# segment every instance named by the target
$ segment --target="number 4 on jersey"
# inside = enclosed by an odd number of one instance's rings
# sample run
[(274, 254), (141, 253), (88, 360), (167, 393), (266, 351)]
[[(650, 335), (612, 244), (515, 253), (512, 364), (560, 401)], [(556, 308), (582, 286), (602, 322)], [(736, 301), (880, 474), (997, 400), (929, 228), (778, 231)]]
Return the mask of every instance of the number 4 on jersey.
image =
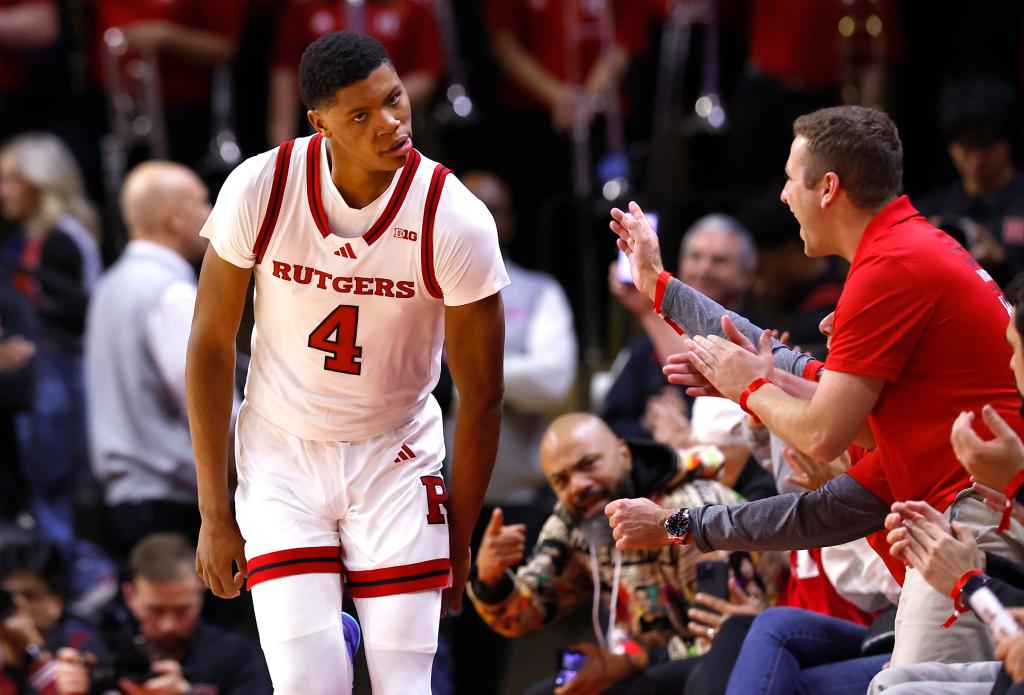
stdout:
[(354, 375), (361, 374), (361, 363), (362, 347), (355, 345), (359, 310), (358, 306), (339, 305), (309, 334), (308, 347), (328, 353), (324, 360), (324, 370)]

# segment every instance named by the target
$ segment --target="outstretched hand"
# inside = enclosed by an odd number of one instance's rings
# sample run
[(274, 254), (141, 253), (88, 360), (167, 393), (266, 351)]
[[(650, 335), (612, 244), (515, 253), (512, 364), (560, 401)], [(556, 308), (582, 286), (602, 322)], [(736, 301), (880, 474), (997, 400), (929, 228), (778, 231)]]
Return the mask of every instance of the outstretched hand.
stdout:
[(961, 412), (952, 426), (950, 439), (955, 455), (967, 471), (978, 481), (997, 490), (1003, 491), (1015, 474), (1024, 468), (1024, 444), (1016, 433), (996, 411), (991, 405), (985, 405), (982, 409), (982, 417), (985, 424), (995, 436), (989, 440), (982, 440), (972, 427), (976, 416), (973, 412)]
[[(686, 386), (686, 393), (692, 397), (705, 396), (722, 397), (721, 393), (711, 384), (701, 371), (697, 369), (691, 356), (693, 350), (696, 345), (691, 338), (686, 338), (683, 344), (683, 352), (669, 356), (663, 370), (669, 383)], [(724, 335), (734, 344), (748, 351), (753, 354), (757, 354), (757, 350), (749, 338), (736, 327), (730, 316), (726, 314), (721, 317), (721, 324)]]
[(617, 247), (629, 257), (633, 281), (639, 291), (653, 301), (658, 277), (663, 270), (658, 239), (654, 229), (638, 204), (631, 200), (628, 213), (615, 207), (611, 211), (612, 219), (609, 224), (610, 229), (618, 235)]
[(759, 342), (758, 351), (754, 353), (734, 343), (717, 336), (697, 337), (693, 339), (694, 347), (691, 352), (691, 361), (694, 367), (725, 397), (738, 402), (741, 395), (749, 384), (760, 377), (771, 379), (774, 373), (774, 360), (772, 350), (772, 338), (769, 331), (763, 331)]

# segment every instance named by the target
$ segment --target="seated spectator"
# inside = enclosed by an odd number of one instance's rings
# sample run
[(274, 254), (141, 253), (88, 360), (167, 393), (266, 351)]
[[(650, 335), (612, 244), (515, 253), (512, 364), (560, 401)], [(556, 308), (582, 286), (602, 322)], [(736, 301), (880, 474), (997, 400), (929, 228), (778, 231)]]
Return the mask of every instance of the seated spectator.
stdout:
[[(649, 401), (666, 389), (679, 390), (666, 385), (660, 366), (668, 356), (680, 351), (679, 338), (651, 309), (651, 301), (636, 290), (634, 286), (618, 279), (613, 267), (609, 274), (610, 293), (638, 320), (646, 334), (627, 345), (629, 357), (607, 394), (603, 416), (615, 432), (621, 437), (644, 437), (652, 434), (643, 424)], [(682, 239), (678, 261), (680, 280), (729, 310), (740, 311), (745, 303), (757, 263), (757, 253), (749, 233), (734, 219), (725, 215), (715, 214), (700, 218), (689, 227)]]
[(1003, 258), (991, 255), (978, 261), (988, 268), (1004, 263), (1011, 276), (1024, 270), (1024, 177), (1015, 168), (1011, 159), (1013, 144), (1020, 133), (1017, 96), (1009, 85), (994, 79), (979, 77), (954, 83), (946, 90), (941, 101), (940, 123), (947, 150), (959, 177), (958, 181), (923, 198), (920, 204), (920, 211), (926, 215), (958, 216), (970, 219), (983, 229), (980, 239), (970, 240), (964, 245), (970, 249), (981, 239), (991, 237), (1000, 245)]
[[(421, 0), (370, 0), (364, 3), (340, 3), (333, 0), (286, 0), (277, 32), (273, 54), (268, 102), (268, 145), (272, 147), (296, 136), (300, 110), (298, 95), (298, 67), (304, 49), (323, 35), (335, 31), (347, 30), (372, 36), (385, 46), (414, 108), (422, 106), (434, 96), (444, 65), (439, 28), (431, 5)], [(301, 109), (303, 116), (301, 120), (305, 124), (305, 109)]]
[(104, 540), (109, 552), (123, 559), (142, 537), (157, 531), (178, 531), (196, 541), (199, 527), (196, 476), (186, 409), (185, 384), (185, 360), (196, 294), (196, 277), (192, 264), (201, 259), (207, 241), (197, 234), (211, 208), (206, 187), (189, 168), (168, 162), (147, 162), (136, 167), (127, 178), (121, 194), (122, 213), (130, 240), (121, 258), (106, 272), (98, 284), (88, 317), (85, 358), (88, 385), (89, 440), (93, 469), (103, 485), (106, 510)]
[(176, 534), (152, 534), (133, 547), (129, 561), (130, 579), (122, 585), (122, 595), (130, 615), (107, 643), (111, 653), (109, 664), (99, 663), (81, 651), (69, 649), (61, 651), (58, 669), (62, 680), (81, 682), (83, 671), (88, 671), (94, 687), (119, 687), (131, 695), (146, 695), (153, 692), (215, 692), (221, 695), (272, 693), (268, 670), (258, 644), (248, 638), (205, 623), (200, 618), (206, 590), (195, 572), (195, 553), (185, 538)]
[[(540, 452), (542, 468), (559, 500), (527, 562), (513, 574), (510, 569), (522, 561), (525, 549), (522, 526), (505, 526), (500, 508), (495, 510), (477, 555), (468, 590), (477, 612), (496, 632), (512, 638), (561, 619), (597, 591), (611, 619), (607, 628), (600, 624), (597, 598), (594, 604), (595, 635), (599, 643), (576, 646), (589, 660), (577, 677), (583, 690), (613, 693), (677, 693), (692, 664), (685, 658), (706, 649), (707, 631), (700, 632), (701, 642), (686, 626), (686, 610), (695, 600), (699, 552), (678, 545), (664, 552), (617, 552), (602, 510), (607, 501), (629, 494), (643, 495), (667, 503), (690, 498), (700, 505), (736, 499), (736, 495), (716, 482), (691, 479), (679, 453), (667, 446), (621, 441), (598, 417), (576, 412), (556, 419), (545, 433)], [(650, 613), (653, 604), (658, 614), (638, 622), (626, 617)], [(534, 692), (552, 693), (552, 683), (539, 685)]]

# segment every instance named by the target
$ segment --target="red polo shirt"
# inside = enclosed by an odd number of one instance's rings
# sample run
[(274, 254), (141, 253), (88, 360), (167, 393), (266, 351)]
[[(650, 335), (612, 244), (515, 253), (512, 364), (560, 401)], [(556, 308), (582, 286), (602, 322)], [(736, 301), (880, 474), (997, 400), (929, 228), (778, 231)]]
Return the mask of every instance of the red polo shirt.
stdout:
[[(1024, 435), (1024, 426), (1018, 410), (1020, 401), (1009, 365), (1011, 350), (1003, 337), (1010, 313), (1000, 289), (960, 245), (927, 222), (903, 195), (882, 209), (868, 225), (859, 244), (835, 316), (834, 333), (825, 369), (885, 380), (878, 402), (868, 418), (878, 446), (848, 471), (856, 480), (884, 501), (925, 500), (940, 511), (946, 509), (959, 491), (970, 486), (969, 475), (955, 457), (949, 440), (952, 423), (961, 411), (979, 412), (989, 402), (1017, 432)], [(987, 438), (993, 436), (979, 424), (979, 434)]]
[[(433, 9), (427, 0), (371, 0), (364, 5), (365, 33), (381, 42), (388, 51), (397, 73), (401, 76), (418, 72), (439, 76), (444, 67), (439, 31)], [(348, 11), (346, 3), (336, 0), (289, 0), (282, 15), (274, 52), (273, 63), (275, 68), (297, 69), (304, 49), (315, 40), (328, 33), (348, 29)]]

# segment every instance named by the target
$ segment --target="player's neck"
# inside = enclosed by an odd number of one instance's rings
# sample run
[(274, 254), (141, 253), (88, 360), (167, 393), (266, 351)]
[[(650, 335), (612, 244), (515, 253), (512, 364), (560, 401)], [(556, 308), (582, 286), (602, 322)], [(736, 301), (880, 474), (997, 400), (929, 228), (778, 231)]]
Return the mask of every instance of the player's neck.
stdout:
[(362, 209), (376, 200), (387, 190), (397, 172), (393, 171), (372, 171), (353, 166), (345, 167), (337, 167), (333, 165), (335, 158), (328, 147), (328, 159), (332, 182), (349, 206), (354, 209)]

